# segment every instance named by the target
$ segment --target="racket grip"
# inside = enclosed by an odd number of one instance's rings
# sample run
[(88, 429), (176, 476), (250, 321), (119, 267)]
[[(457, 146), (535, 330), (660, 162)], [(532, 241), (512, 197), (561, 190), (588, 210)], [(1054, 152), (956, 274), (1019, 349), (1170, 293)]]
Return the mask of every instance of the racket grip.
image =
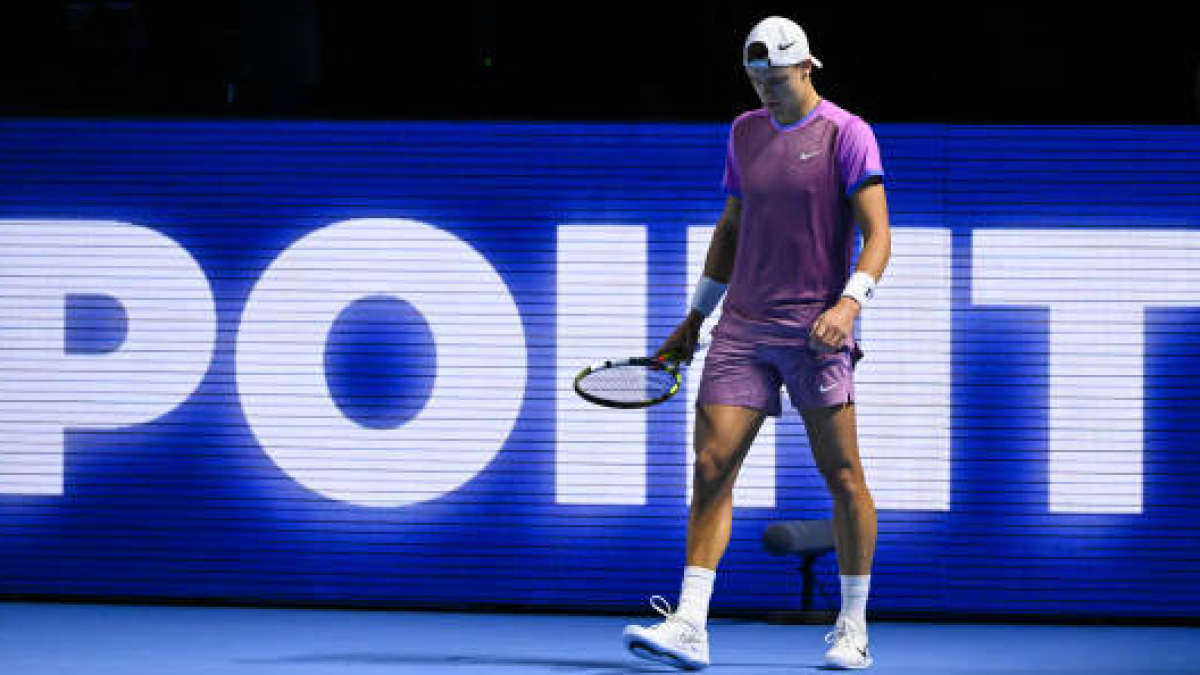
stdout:
[[(707, 349), (710, 345), (712, 341), (712, 335), (711, 331), (701, 332), (692, 348), (692, 353), (693, 357), (699, 352)], [(683, 354), (677, 350), (668, 350), (655, 357), (657, 360), (665, 362), (679, 362), (683, 360)]]

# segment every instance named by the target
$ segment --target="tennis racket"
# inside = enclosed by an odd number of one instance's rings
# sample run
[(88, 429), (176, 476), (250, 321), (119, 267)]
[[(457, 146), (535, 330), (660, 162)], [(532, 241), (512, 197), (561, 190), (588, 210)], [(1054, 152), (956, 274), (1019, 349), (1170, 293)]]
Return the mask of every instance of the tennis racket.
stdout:
[[(643, 408), (667, 401), (679, 391), (681, 383), (680, 371), (682, 360), (681, 355), (675, 352), (667, 352), (657, 357), (636, 357), (596, 362), (583, 369), (574, 379), (574, 389), (579, 396), (590, 403), (606, 407), (628, 409)], [(711, 340), (711, 335), (704, 335), (698, 339), (693, 354), (707, 347)]]

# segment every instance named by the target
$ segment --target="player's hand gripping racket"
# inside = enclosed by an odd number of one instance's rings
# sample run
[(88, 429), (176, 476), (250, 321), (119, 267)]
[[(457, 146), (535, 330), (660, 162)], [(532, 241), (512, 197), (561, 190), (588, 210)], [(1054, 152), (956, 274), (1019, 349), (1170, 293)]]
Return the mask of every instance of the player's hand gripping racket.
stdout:
[[(680, 368), (683, 361), (682, 354), (675, 351), (668, 351), (656, 357), (636, 357), (614, 360), (599, 361), (583, 369), (575, 378), (574, 389), (579, 396), (593, 404), (615, 408), (643, 408), (667, 401), (679, 391), (681, 382)], [(693, 355), (707, 347), (711, 340), (711, 334), (704, 334), (697, 339)]]

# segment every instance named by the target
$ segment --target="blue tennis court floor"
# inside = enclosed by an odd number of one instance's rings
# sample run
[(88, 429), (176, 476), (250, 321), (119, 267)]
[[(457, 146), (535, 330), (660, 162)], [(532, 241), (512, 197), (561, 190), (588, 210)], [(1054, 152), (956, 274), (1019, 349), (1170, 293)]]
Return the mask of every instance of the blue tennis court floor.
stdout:
[[(621, 648), (620, 631), (628, 621), (649, 622), (649, 617), (505, 614), (120, 605), (0, 602), (0, 674), (15, 675), (74, 673), (94, 675), (278, 674), (461, 673), (515, 674), (564, 673), (595, 674), (677, 672), (670, 668), (634, 659)], [(1144, 675), (1200, 674), (1200, 628), (1174, 627), (1066, 626), (871, 622), (870, 637), (876, 664), (865, 673), (919, 675), (1038, 673), (1065, 675), (1124, 673)], [(713, 664), (705, 673), (783, 673), (822, 672), (823, 637), (831, 626), (766, 624), (760, 621), (716, 619), (709, 624)]]

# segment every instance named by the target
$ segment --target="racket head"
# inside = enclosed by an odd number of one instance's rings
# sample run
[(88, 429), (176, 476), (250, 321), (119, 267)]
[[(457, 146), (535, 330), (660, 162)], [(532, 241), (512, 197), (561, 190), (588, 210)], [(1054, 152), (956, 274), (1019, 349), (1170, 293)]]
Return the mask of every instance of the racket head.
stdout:
[(580, 371), (574, 381), (574, 389), (579, 396), (590, 403), (612, 408), (631, 409), (648, 407), (668, 400), (680, 390), (681, 380), (678, 362), (667, 358), (634, 357), (630, 358), (597, 362)]

